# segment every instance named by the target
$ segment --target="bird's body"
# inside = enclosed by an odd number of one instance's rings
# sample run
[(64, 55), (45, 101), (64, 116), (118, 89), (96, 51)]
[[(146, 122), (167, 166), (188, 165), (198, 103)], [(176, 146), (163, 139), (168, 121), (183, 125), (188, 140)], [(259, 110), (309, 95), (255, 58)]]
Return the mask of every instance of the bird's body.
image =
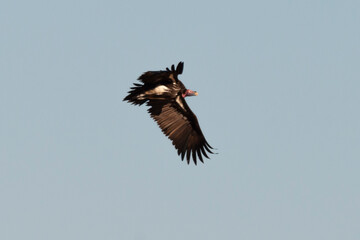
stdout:
[(191, 154), (195, 165), (197, 162), (197, 157), (203, 162), (202, 154), (208, 159), (207, 152), (212, 154), (212, 148), (207, 142), (201, 130), (197, 119), (185, 101), (185, 97), (190, 96), (196, 96), (198, 93), (185, 88), (184, 84), (176, 77), (183, 72), (183, 62), (180, 62), (176, 68), (172, 65), (171, 70), (167, 68), (166, 71), (148, 71), (141, 75), (138, 80), (144, 84), (135, 83), (128, 95), (123, 100), (136, 105), (141, 105), (145, 103), (150, 107), (148, 111), (150, 115), (157, 123), (163, 132), (172, 142), (182, 159), (186, 156), (187, 161), (189, 164)]

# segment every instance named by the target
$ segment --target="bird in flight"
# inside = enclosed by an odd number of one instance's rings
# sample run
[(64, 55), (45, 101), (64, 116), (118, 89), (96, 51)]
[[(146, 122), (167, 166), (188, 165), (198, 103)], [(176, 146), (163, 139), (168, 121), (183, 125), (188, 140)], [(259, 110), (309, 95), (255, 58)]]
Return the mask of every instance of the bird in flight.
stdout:
[(145, 103), (149, 107), (148, 111), (150, 115), (156, 122), (166, 136), (171, 140), (182, 160), (186, 157), (187, 162), (189, 165), (191, 156), (196, 166), (198, 158), (203, 163), (203, 156), (208, 157), (207, 152), (213, 154), (211, 147), (206, 140), (200, 128), (197, 118), (186, 103), (185, 98), (189, 96), (198, 96), (197, 92), (186, 88), (182, 82), (178, 79), (178, 75), (182, 74), (184, 65), (183, 61), (178, 63), (176, 70), (173, 64), (170, 69), (158, 71), (148, 71), (142, 74), (138, 79), (142, 84), (134, 83), (134, 85), (123, 100), (135, 105), (141, 105)]

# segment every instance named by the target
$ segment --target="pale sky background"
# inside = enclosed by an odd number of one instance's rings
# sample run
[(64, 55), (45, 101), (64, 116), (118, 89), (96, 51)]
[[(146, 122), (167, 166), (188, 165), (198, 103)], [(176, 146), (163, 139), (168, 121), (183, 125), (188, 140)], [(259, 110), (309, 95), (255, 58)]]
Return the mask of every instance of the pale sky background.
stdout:
[[(154, 239), (159, 240), (231, 239), (264, 240), (360, 239), (360, 1), (315, 1), (189, 1), (123, 1), (1, 1), (0, 9), (0, 240)], [(136, 107), (122, 101), (133, 82), (143, 71), (164, 69), (180, 61), (185, 61), (184, 73), (179, 77), (188, 88), (199, 91), (199, 96), (188, 99), (188, 103), (197, 116), (206, 138), (219, 154), (196, 167), (181, 161), (171, 143), (148, 115), (145, 106)]]

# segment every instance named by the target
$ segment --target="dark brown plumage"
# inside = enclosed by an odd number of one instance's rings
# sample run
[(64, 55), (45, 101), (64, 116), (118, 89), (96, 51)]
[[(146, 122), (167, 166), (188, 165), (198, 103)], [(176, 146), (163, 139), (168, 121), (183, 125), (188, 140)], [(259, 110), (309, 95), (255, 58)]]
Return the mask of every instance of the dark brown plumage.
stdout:
[(149, 107), (148, 111), (150, 115), (157, 123), (165, 135), (171, 140), (182, 160), (186, 158), (189, 165), (191, 156), (195, 164), (197, 164), (197, 157), (203, 163), (203, 156), (209, 158), (206, 152), (213, 153), (200, 128), (197, 118), (187, 104), (184, 98), (187, 96), (196, 96), (197, 92), (185, 88), (184, 84), (178, 79), (178, 75), (182, 73), (184, 64), (180, 62), (175, 69), (174, 65), (171, 66), (171, 70), (167, 68), (166, 71), (148, 71), (141, 75), (138, 80), (143, 84), (135, 83), (124, 100), (136, 105), (142, 105), (144, 102)]

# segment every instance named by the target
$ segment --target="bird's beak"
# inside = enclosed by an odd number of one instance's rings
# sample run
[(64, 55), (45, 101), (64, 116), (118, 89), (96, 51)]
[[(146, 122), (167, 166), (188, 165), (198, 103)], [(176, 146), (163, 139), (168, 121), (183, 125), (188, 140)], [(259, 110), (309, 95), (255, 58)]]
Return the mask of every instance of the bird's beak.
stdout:
[(193, 91), (189, 89), (186, 91), (186, 96), (196, 96), (199, 94), (195, 91)]

